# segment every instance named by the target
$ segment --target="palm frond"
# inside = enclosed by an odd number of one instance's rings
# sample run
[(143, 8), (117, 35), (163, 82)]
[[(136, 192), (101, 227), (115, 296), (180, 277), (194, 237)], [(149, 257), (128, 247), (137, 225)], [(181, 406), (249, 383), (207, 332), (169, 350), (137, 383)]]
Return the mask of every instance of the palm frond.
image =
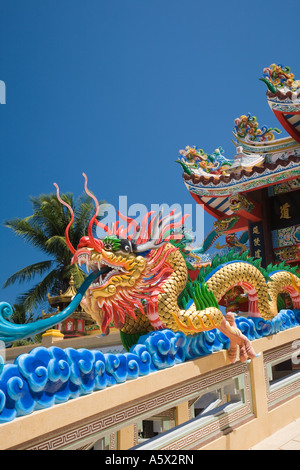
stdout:
[[(47, 195), (43, 195), (36, 197), (30, 197), (34, 208), (34, 213), (30, 223), (40, 226), (48, 238), (54, 235), (63, 235), (65, 228), (69, 222), (70, 218), (70, 215), (64, 206), (61, 205), (55, 194), (51, 194)], [(73, 207), (73, 197), (69, 195), (62, 195), (62, 198)]]
[(77, 264), (74, 264), (67, 266), (64, 271), (65, 276), (69, 283), (72, 274), (73, 276), (74, 282), (76, 287), (78, 288), (83, 282), (87, 276), (87, 275)]
[(58, 262), (62, 264), (66, 264), (70, 262), (72, 257), (72, 253), (70, 251), (68, 247), (64, 236), (58, 235), (54, 235), (46, 241), (45, 245), (46, 245), (48, 252), (53, 254)]
[(13, 284), (17, 283), (21, 283), (32, 280), (36, 275), (42, 275), (52, 267), (55, 262), (52, 260), (45, 261), (39, 262), (23, 268), (12, 275), (6, 280), (3, 286), (5, 288)]
[(26, 292), (18, 296), (15, 303), (23, 304), (27, 312), (30, 313), (40, 304), (46, 300), (47, 293), (51, 293), (53, 285), (58, 276), (59, 273), (57, 269), (53, 269), (44, 279)]
[(31, 312), (28, 316), (24, 305), (25, 304), (14, 304), (13, 307), (13, 312), (12, 316), (11, 321), (16, 324), (23, 324), (28, 323), (34, 321), (34, 316)]
[(48, 239), (41, 229), (37, 226), (32, 226), (26, 219), (14, 218), (4, 223), (5, 226), (13, 230), (14, 233), (22, 238), (26, 242), (31, 244), (39, 248), (43, 251), (45, 251), (45, 243)]
[[(33, 214), (23, 219), (14, 218), (5, 222), (5, 226), (9, 228), (27, 243), (33, 245), (53, 259), (33, 264), (20, 270), (8, 278), (4, 285), (6, 287), (17, 282), (32, 281), (36, 275), (44, 275), (47, 271), (51, 270), (42, 281), (18, 297), (17, 302), (26, 305), (27, 310), (31, 310), (39, 304), (45, 302), (47, 293), (55, 295), (68, 287), (71, 274), (72, 272), (76, 287), (80, 286), (87, 275), (76, 265), (70, 265), (72, 255), (65, 241), (65, 230), (71, 219), (68, 209), (59, 202), (55, 193), (29, 197), (33, 210)], [(75, 201), (72, 193), (61, 194), (62, 199), (72, 207), (74, 212), (74, 222), (70, 228), (69, 232), (70, 240), (75, 248), (78, 244), (81, 238), (87, 234), (89, 223), (95, 212), (94, 202), (85, 192)]]

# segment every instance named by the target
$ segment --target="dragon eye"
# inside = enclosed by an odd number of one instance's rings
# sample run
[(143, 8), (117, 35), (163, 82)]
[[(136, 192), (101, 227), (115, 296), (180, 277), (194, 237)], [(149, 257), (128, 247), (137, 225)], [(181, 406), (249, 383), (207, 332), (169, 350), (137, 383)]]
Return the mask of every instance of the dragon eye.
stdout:
[(104, 248), (107, 250), (112, 250), (112, 244), (110, 243), (104, 243)]
[(117, 251), (120, 247), (120, 240), (115, 236), (109, 236), (104, 238), (103, 243), (104, 248), (111, 251)]

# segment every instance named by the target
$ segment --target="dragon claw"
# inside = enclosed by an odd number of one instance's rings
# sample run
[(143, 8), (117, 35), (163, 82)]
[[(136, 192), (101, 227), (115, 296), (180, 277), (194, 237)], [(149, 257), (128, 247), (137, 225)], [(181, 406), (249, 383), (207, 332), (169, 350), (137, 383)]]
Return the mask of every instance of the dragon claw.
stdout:
[(228, 355), (229, 361), (233, 363), (237, 360), (248, 363), (248, 361), (258, 356), (255, 352), (249, 340), (236, 326), (233, 313), (229, 312), (222, 320), (220, 324), (216, 325), (211, 316), (206, 314), (210, 322), (210, 326), (205, 326), (202, 316), (200, 313), (195, 317), (199, 320), (201, 326), (197, 327), (190, 316), (186, 316), (186, 323), (182, 322), (176, 314), (172, 313), (172, 315), (178, 329), (186, 334), (193, 334), (217, 328), (226, 336), (230, 339), (230, 346), (228, 350)]
[(257, 357), (249, 339), (237, 328), (234, 318), (234, 313), (228, 312), (222, 323), (219, 327), (220, 331), (227, 336), (230, 340), (230, 346), (228, 350), (228, 355), (229, 361), (233, 363), (237, 361), (238, 359), (242, 362), (246, 362)]

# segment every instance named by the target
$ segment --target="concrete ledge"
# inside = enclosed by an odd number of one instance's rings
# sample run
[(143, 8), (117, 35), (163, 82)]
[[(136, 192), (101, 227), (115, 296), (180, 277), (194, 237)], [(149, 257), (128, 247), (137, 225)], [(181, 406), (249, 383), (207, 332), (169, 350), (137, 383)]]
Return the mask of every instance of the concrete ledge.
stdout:
[[(191, 361), (127, 382), (71, 400), (65, 403), (56, 405), (51, 408), (34, 412), (30, 415), (17, 418), (11, 422), (0, 425), (0, 449), (7, 449), (14, 448), (18, 449), (27, 448), (29, 443), (40, 442), (49, 437), (58, 434), (61, 430), (72, 429), (84, 423), (88, 423), (97, 417), (101, 416), (109, 418), (111, 412), (131, 405), (139, 406), (143, 401), (153, 398), (159, 393), (180, 387), (203, 374), (218, 372), (219, 368), (232, 367), (227, 358), (227, 352), (223, 350), (207, 356)], [(249, 448), (266, 437), (300, 416), (300, 395), (268, 412), (264, 406), (256, 412), (256, 418), (241, 426), (229, 434), (213, 441), (202, 449), (208, 449)], [(300, 326), (279, 333), (270, 337), (263, 338), (253, 341), (253, 345), (256, 352), (264, 352), (291, 342), (300, 337)], [(250, 374), (264, 375), (259, 357), (251, 361)], [(262, 395), (266, 401), (265, 390), (253, 389), (257, 396)], [(177, 404), (186, 400), (183, 396), (177, 400)], [(128, 423), (133, 422), (128, 419)]]
[[(64, 339), (52, 344), (58, 347), (64, 349), (69, 348), (80, 349), (78, 348), (93, 349), (102, 348), (121, 344), (120, 333), (119, 331), (113, 331), (107, 336), (101, 336), (101, 333), (99, 331), (99, 335), (94, 335), (84, 336), (76, 338), (72, 338)], [(24, 354), (29, 352), (36, 347), (45, 346), (45, 344), (41, 343), (32, 344), (23, 346), (19, 346), (14, 348), (8, 348), (5, 350), (6, 360), (7, 362), (12, 361), (20, 354)]]

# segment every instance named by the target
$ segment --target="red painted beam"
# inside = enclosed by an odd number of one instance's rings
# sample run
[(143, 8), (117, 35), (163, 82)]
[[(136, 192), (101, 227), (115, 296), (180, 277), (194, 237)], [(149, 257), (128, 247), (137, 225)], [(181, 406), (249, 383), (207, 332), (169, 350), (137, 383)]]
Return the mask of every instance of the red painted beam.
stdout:
[(221, 212), (205, 204), (197, 194), (193, 193), (190, 190), (190, 193), (193, 198), (196, 202), (197, 204), (202, 205), (204, 206), (204, 210), (210, 215), (218, 219), (224, 217), (224, 213)]
[[(281, 112), (273, 109), (273, 111), (276, 117), (287, 132), (299, 143), (300, 143), (300, 133), (295, 129), (293, 125), (288, 122), (284, 116), (285, 115)], [(300, 112), (295, 112), (291, 113), (284, 113), (287, 114), (298, 114), (300, 119)]]

